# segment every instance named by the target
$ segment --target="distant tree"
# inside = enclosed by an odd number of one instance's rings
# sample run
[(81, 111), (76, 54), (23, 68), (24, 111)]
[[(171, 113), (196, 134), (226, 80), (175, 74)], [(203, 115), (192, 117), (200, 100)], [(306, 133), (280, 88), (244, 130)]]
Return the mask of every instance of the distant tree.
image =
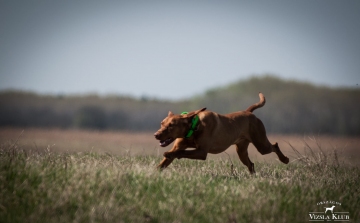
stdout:
[(107, 116), (106, 118), (107, 122), (107, 128), (112, 129), (119, 129), (121, 130), (130, 128), (129, 117), (129, 115), (123, 111), (119, 110), (115, 110), (117, 111), (110, 112)]
[(42, 95), (26, 92), (18, 92), (10, 91), (0, 92), (0, 126), (7, 126), (61, 128), (113, 129), (139, 131), (153, 131), (157, 129), (161, 121), (170, 110), (178, 114), (184, 111), (190, 111), (204, 107), (212, 111), (222, 114), (243, 110), (259, 100), (257, 92), (261, 91), (265, 96), (267, 101), (264, 107), (253, 112), (263, 121), (268, 133), (303, 134), (319, 134), (360, 135), (360, 90), (356, 88), (333, 88), (313, 85), (309, 83), (282, 79), (272, 76), (261, 76), (238, 81), (225, 86), (214, 88), (193, 97), (179, 101), (166, 101), (148, 97), (137, 98), (113, 95), (102, 97), (95, 95), (75, 96), (57, 95), (59, 96)]
[(90, 129), (105, 129), (106, 127), (106, 115), (105, 111), (101, 108), (97, 106), (84, 106), (79, 109), (76, 113), (74, 120), (74, 124), (76, 127)]

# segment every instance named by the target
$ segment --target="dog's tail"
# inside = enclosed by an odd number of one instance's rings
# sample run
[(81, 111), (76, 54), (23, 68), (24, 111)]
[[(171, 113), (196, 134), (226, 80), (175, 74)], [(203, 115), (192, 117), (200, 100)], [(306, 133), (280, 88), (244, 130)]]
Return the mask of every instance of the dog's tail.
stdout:
[(252, 105), (245, 110), (248, 112), (252, 112), (256, 109), (264, 106), (264, 105), (266, 101), (264, 95), (260, 92), (259, 91), (259, 96), (260, 100), (259, 102)]

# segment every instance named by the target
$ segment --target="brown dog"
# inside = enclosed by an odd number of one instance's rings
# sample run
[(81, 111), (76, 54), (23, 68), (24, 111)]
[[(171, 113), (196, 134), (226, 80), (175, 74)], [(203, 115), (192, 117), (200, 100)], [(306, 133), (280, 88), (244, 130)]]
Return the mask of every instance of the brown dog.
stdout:
[[(243, 164), (246, 165), (251, 173), (255, 173), (254, 165), (250, 160), (248, 154), (248, 146), (250, 142), (256, 147), (259, 152), (263, 155), (275, 152), (281, 161), (286, 164), (289, 162), (289, 159), (281, 152), (277, 143), (271, 144), (267, 138), (265, 129), (263, 124), (252, 112), (265, 104), (265, 98), (263, 94), (259, 92), (260, 101), (250, 107), (246, 110), (225, 115), (221, 115), (214, 112), (206, 111), (205, 108), (185, 114), (179, 115), (175, 115), (170, 111), (165, 119), (161, 123), (161, 127), (154, 135), (156, 139), (160, 141), (160, 146), (165, 147), (175, 140), (172, 149), (164, 153), (164, 158), (158, 166), (161, 169), (166, 168), (176, 158), (180, 159), (183, 158), (206, 160), (207, 153), (216, 154), (223, 152), (230, 146), (235, 144), (238, 155)], [(196, 148), (193, 150), (185, 150), (188, 148)]]

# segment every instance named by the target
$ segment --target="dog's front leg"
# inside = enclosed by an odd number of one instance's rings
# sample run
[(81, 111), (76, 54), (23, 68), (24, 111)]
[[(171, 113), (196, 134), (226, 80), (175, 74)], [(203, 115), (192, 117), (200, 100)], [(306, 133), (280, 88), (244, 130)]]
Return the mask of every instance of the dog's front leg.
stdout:
[(163, 169), (170, 165), (175, 158), (177, 158), (176, 153), (180, 151), (184, 150), (188, 147), (188, 143), (186, 140), (182, 139), (179, 138), (178, 140), (177, 138), (172, 149), (167, 152), (164, 153), (164, 157), (163, 159), (157, 167), (157, 168), (162, 169)]
[(167, 158), (170, 159), (178, 158), (179, 159), (184, 158), (202, 160), (206, 160), (207, 156), (207, 152), (203, 150), (196, 149), (194, 150), (181, 150), (173, 152), (167, 152), (163, 155)]
[(168, 158), (164, 157), (163, 159), (157, 167), (159, 169), (163, 169), (170, 165), (174, 159), (172, 158)]

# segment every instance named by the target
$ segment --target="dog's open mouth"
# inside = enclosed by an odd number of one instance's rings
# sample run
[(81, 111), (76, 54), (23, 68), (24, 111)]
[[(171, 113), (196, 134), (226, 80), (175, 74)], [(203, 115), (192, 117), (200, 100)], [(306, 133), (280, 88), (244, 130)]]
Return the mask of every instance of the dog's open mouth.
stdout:
[(169, 138), (165, 140), (160, 140), (160, 145), (161, 147), (165, 147), (172, 143), (175, 139), (173, 138)]

